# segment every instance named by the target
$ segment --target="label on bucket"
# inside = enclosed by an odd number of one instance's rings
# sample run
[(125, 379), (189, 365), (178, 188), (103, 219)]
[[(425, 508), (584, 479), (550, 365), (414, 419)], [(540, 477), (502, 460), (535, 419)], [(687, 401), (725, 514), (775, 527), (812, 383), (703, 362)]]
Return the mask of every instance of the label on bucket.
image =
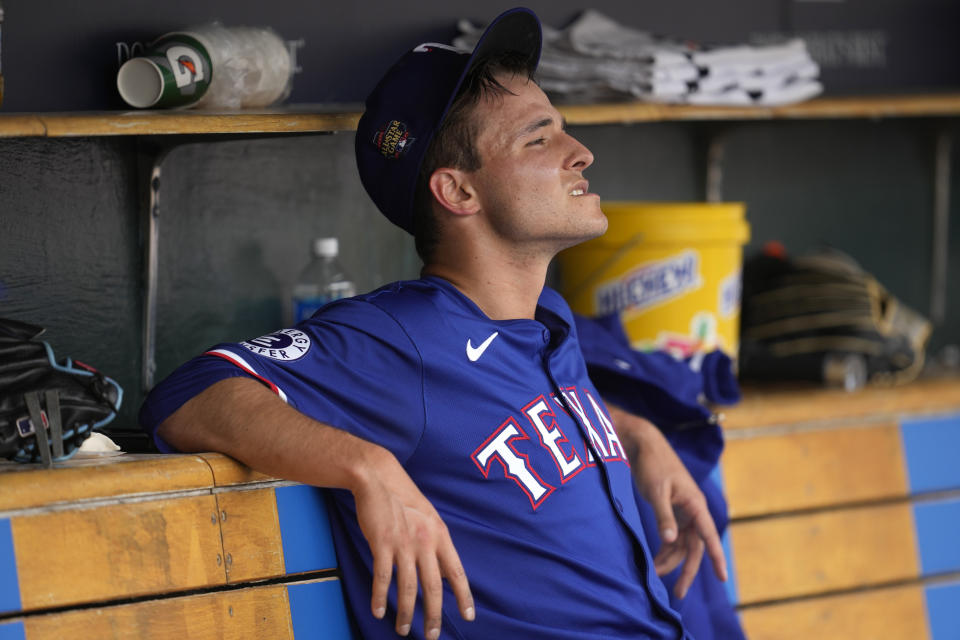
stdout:
[(698, 252), (693, 250), (686, 250), (681, 253), (662, 260), (647, 263), (622, 275), (617, 279), (599, 286), (595, 291), (595, 303), (596, 315), (606, 315), (627, 309), (638, 310), (651, 307), (684, 294), (701, 286), (700, 259)]
[(721, 317), (730, 317), (738, 313), (740, 309), (742, 286), (742, 276), (740, 271), (736, 271), (722, 280), (719, 289), (719, 294), (718, 307)]
[(643, 350), (662, 350), (679, 359), (689, 358), (695, 354), (709, 352), (723, 345), (718, 335), (717, 326), (717, 320), (713, 313), (702, 311), (694, 314), (690, 321), (689, 332), (685, 334), (668, 331), (660, 331), (655, 341), (648, 341), (642, 345)]

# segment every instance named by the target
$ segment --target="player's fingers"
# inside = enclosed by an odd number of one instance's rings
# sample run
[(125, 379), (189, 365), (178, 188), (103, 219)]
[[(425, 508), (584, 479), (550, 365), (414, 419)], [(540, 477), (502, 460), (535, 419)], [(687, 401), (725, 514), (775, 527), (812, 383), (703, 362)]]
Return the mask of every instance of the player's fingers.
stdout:
[(662, 576), (672, 571), (684, 561), (686, 551), (678, 540), (678, 542), (662, 545), (654, 559), (654, 567), (657, 574)]
[(393, 571), (393, 562), (392, 555), (384, 551), (376, 552), (373, 553), (373, 579), (371, 603), (371, 609), (375, 617), (379, 619), (383, 618), (386, 612), (387, 600), (387, 596)]
[(713, 520), (705, 506), (694, 518), (694, 524), (698, 533), (702, 539), (706, 546), (706, 550), (713, 566), (716, 574), (722, 581), (726, 581), (728, 576), (726, 564), (726, 560), (721, 541), (715, 526)]
[(655, 515), (658, 524), (658, 528), (661, 539), (664, 543), (672, 543), (677, 539), (678, 533), (678, 529), (676, 520), (671, 502), (671, 489), (668, 483), (665, 482), (660, 484), (651, 502)]
[(687, 551), (685, 563), (675, 586), (674, 592), (678, 598), (684, 598), (695, 577), (700, 566), (704, 551), (704, 543), (697, 535), (690, 535), (687, 540)]
[(431, 551), (422, 555), (418, 562), (419, 577), (422, 594), (422, 599), (424, 618), (424, 632), (426, 640), (438, 640), (440, 633), (442, 614), (443, 586), (439, 566), (436, 558)]
[(451, 540), (448, 535), (446, 539), (440, 546), (438, 556), (442, 574), (446, 579), (457, 600), (459, 610), (464, 620), (471, 621), (475, 620), (475, 604), (466, 574), (459, 557)]
[(398, 554), (396, 563), (397, 567), (397, 615), (395, 629), (399, 635), (405, 636), (409, 633), (415, 605), (418, 585), (416, 564), (411, 555), (405, 552)]

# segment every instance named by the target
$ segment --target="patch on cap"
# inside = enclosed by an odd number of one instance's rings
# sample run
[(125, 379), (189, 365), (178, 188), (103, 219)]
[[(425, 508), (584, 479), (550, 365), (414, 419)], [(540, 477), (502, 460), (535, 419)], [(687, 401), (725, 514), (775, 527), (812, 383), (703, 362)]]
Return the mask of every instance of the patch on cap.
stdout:
[(387, 158), (397, 159), (404, 155), (410, 148), (417, 138), (410, 137), (410, 132), (406, 124), (397, 120), (392, 120), (377, 131), (374, 135), (372, 141), (382, 155)]

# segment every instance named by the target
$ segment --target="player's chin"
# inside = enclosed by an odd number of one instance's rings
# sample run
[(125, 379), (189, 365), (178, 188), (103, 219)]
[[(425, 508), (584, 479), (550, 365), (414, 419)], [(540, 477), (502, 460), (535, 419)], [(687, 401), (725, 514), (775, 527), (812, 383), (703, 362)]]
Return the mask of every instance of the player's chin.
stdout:
[(584, 212), (583, 219), (586, 226), (595, 233), (590, 237), (596, 237), (602, 235), (606, 232), (609, 223), (607, 218), (599, 206), (599, 199), (596, 199), (594, 206), (588, 207), (588, 210)]
[(608, 219), (599, 206), (599, 201), (597, 207), (598, 220), (598, 224), (601, 228), (599, 234), (602, 235), (608, 229), (609, 223)]

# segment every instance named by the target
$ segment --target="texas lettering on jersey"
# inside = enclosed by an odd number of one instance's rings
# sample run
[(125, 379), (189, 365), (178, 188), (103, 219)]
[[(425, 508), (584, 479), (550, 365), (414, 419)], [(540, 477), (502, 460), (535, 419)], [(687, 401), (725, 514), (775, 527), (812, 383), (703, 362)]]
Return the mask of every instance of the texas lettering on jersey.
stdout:
[[(596, 466), (596, 456), (606, 461), (619, 461), (629, 465), (623, 446), (605, 410), (589, 390), (582, 389), (582, 395), (575, 386), (562, 389), (562, 397), (540, 395), (523, 407), (517, 416), (510, 416), (475, 450), (471, 457), (483, 476), (488, 479), (496, 463), (500, 466), (505, 477), (511, 479), (526, 495), (535, 511), (557, 488), (543, 479), (544, 469), (539, 470), (531, 463), (529, 453), (532, 447), (540, 446), (546, 450), (556, 467), (561, 484), (565, 484), (586, 467)], [(581, 426), (586, 434), (585, 439), (573, 423), (563, 429), (557, 419), (557, 408)], [(584, 409), (583, 396), (587, 399), (590, 411)], [(535, 434), (536, 440), (532, 439), (528, 432)]]

